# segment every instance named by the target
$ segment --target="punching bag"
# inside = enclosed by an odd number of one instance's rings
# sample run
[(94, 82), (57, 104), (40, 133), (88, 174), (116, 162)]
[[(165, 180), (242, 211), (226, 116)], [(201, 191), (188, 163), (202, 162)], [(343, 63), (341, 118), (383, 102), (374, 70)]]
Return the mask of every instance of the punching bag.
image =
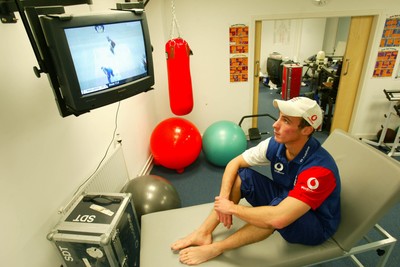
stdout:
[(191, 52), (190, 48), (187, 42), (181, 38), (175, 38), (170, 40), (166, 44), (167, 67), (168, 77), (169, 95), (171, 111), (176, 115), (180, 116), (189, 114), (193, 108), (193, 98), (189, 59)]

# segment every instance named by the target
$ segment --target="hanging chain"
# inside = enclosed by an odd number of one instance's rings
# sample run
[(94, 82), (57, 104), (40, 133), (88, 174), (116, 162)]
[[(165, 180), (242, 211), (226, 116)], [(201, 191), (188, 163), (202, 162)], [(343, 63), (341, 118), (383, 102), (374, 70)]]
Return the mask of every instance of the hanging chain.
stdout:
[(170, 34), (170, 39), (173, 39), (174, 35), (174, 31), (175, 27), (176, 27), (178, 35), (178, 38), (180, 38), (180, 30), (178, 22), (176, 17), (175, 6), (174, 0), (171, 0), (171, 6), (172, 18)]

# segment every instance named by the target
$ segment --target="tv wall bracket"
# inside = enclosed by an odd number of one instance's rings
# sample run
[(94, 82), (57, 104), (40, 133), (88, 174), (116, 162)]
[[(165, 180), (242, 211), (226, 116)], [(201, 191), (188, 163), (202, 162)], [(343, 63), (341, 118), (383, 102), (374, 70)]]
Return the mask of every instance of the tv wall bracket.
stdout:
[[(14, 14), (15, 12), (19, 12), (19, 13), (27, 7), (61, 6), (59, 5), (66, 6), (84, 4), (92, 4), (92, 0), (0, 0), (0, 19), (2, 23), (16, 23), (17, 19)], [(21, 16), (21, 20), (23, 19)]]
[[(0, 21), (3, 23), (15, 23), (18, 21), (14, 13), (20, 10), (19, 8), (29, 7), (52, 6), (66, 6), (82, 4), (92, 4), (92, 0), (0, 0)], [(143, 0), (139, 0), (132, 2), (129, 0), (125, 0), (125, 3), (117, 3), (117, 9), (123, 9), (128, 10), (126, 9), (144, 8), (148, 4), (150, 0), (145, 1)]]
[[(67, 106), (59, 89), (60, 87), (59, 83), (51, 57), (50, 52), (47, 48), (45, 37), (40, 24), (39, 16), (50, 14), (54, 15), (59, 14), (64, 14), (65, 12), (64, 6), (68, 6), (84, 4), (92, 5), (92, 0), (0, 0), (0, 19), (2, 23), (15, 23), (18, 21), (14, 13), (18, 12), (23, 23), (30, 42), (39, 66), (34, 66), (33, 69), (35, 75), (40, 79), (41, 73), (46, 73), (48, 76), (58, 108), (60, 115), (64, 117), (71, 115), (79, 116), (84, 113), (73, 110)], [(130, 10), (133, 12), (143, 12), (144, 7), (150, 0), (143, 2), (143, 0), (139, 0), (131, 3), (130, 0), (125, 0), (125, 3), (117, 3), (117, 10)]]

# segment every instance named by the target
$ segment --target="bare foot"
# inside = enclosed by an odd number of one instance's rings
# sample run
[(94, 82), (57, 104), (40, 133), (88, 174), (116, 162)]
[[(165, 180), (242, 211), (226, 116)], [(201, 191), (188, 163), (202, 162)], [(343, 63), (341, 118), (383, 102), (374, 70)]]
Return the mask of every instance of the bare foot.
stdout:
[(197, 230), (193, 232), (184, 238), (181, 239), (175, 242), (171, 245), (171, 250), (175, 251), (176, 252), (180, 250), (194, 245), (198, 246), (207, 245), (212, 243), (212, 235), (210, 234), (206, 234)]
[(216, 257), (222, 253), (223, 252), (217, 249), (216, 249), (214, 245), (210, 244), (211, 245), (206, 245), (194, 247), (189, 247), (180, 251), (179, 255), (181, 255), (179, 259), (181, 263), (189, 265), (195, 265), (200, 264), (209, 260)]

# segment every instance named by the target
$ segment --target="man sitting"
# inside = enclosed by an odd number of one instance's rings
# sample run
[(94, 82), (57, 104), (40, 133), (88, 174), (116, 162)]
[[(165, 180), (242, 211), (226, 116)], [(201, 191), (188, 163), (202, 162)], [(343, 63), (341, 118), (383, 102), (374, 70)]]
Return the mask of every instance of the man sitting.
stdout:
[[(189, 265), (196, 265), (209, 260), (229, 250), (260, 241), (267, 238), (276, 230), (289, 242), (310, 245), (317, 245), (323, 243), (335, 233), (340, 221), (340, 181), (339, 172), (333, 159), (330, 155), (312, 135), (314, 131), (320, 127), (323, 117), (321, 109), (315, 101), (304, 97), (298, 97), (287, 101), (279, 100), (274, 100), (273, 105), (280, 110), (279, 119), (273, 124), (274, 136), (261, 142), (255, 147), (249, 149), (230, 161), (226, 166), (222, 179), (220, 194), (215, 198), (214, 209), (199, 228), (184, 238), (177, 241), (170, 246), (173, 251), (179, 251), (179, 260), (183, 263)], [(219, 223), (230, 229), (232, 223), (232, 216), (236, 216), (246, 222), (247, 224), (227, 238), (217, 242), (213, 242), (212, 233)], [(272, 179), (264, 176), (249, 167), (268, 164), (271, 166)], [(240, 198), (245, 198), (253, 207), (238, 205)]]

